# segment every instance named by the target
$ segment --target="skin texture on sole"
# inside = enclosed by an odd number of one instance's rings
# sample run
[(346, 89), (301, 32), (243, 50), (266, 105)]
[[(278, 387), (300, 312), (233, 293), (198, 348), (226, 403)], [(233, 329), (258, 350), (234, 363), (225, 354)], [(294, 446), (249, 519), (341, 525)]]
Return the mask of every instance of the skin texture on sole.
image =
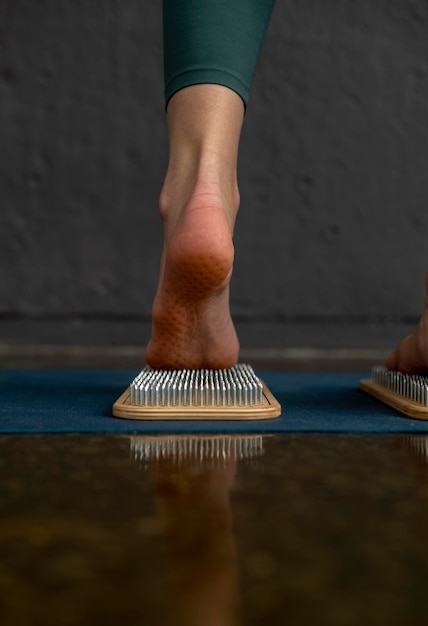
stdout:
[(190, 211), (165, 248), (158, 291), (153, 304), (152, 317), (152, 336), (146, 351), (146, 360), (154, 368), (167, 369), (231, 368), (237, 361), (239, 345), (230, 315), (229, 302), (229, 284), (233, 265), (234, 251), (230, 231), (223, 209), (212, 208), (209, 212)]

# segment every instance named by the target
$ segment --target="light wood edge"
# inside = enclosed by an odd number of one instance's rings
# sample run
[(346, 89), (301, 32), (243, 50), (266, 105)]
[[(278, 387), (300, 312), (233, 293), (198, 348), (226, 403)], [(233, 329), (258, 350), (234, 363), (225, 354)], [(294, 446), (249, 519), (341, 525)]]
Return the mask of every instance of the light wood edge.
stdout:
[(421, 420), (428, 420), (428, 408), (421, 405), (377, 384), (370, 379), (360, 380), (359, 385), (360, 389), (376, 398), (402, 413), (408, 417)]
[(272, 419), (281, 416), (281, 407), (279, 403), (263, 382), (261, 380), (263, 387), (263, 403), (260, 405), (256, 405), (236, 407), (143, 407), (130, 404), (130, 391), (128, 387), (113, 405), (112, 410), (114, 416), (119, 418), (145, 420), (157, 420), (161, 421), (172, 420), (243, 420)]

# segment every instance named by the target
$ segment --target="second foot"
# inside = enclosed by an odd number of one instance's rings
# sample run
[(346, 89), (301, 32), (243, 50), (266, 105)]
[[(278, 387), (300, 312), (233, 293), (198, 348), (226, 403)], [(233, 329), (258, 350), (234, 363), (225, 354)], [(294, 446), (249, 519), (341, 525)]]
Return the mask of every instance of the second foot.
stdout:
[(415, 374), (428, 375), (428, 271), (425, 278), (426, 290), (425, 306), (419, 323), (415, 333), (405, 338), (400, 342), (395, 350), (389, 357), (385, 363), (388, 368), (401, 371), (405, 373)]

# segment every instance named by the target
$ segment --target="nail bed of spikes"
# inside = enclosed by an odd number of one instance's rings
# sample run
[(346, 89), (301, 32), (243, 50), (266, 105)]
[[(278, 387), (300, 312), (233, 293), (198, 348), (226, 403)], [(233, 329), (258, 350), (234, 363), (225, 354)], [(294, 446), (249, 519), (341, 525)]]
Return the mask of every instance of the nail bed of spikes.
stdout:
[(130, 384), (130, 398), (131, 404), (142, 406), (166, 407), (171, 406), (196, 406), (200, 407), (243, 406), (257, 405), (263, 403), (263, 385), (251, 366), (246, 364), (239, 364), (229, 369), (217, 370), (208, 369), (198, 370), (170, 370), (152, 369), (147, 365)]
[(372, 380), (377, 384), (423, 406), (428, 406), (428, 377), (419, 375), (409, 374), (405, 374), (395, 370), (390, 370), (383, 366), (376, 366), (372, 368)]

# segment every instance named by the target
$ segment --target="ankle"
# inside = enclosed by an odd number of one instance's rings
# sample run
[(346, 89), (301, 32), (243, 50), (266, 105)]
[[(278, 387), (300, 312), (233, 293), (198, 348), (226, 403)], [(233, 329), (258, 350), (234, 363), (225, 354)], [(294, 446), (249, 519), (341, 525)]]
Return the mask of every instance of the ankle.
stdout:
[(193, 206), (207, 202), (223, 208), (227, 216), (232, 232), (239, 207), (240, 197), (236, 176), (229, 172), (225, 175), (220, 168), (215, 166), (213, 162), (209, 166), (206, 161), (204, 164), (200, 162), (197, 167), (184, 171), (182, 167), (176, 168), (170, 166), (159, 198), (159, 207), (160, 215), (164, 225), (178, 217), (186, 207)]

